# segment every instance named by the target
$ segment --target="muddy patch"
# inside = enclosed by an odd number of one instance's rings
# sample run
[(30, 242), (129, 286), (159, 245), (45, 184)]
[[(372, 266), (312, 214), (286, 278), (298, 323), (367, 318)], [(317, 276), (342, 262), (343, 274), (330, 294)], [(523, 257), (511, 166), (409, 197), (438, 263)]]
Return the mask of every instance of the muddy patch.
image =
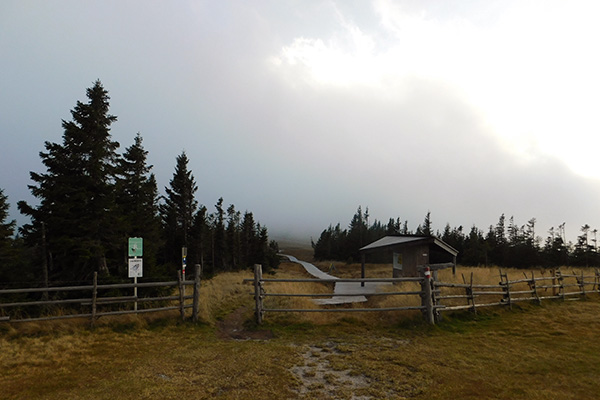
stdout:
[(342, 353), (338, 349), (335, 343), (330, 342), (323, 345), (304, 346), (301, 351), (303, 363), (292, 368), (291, 371), (300, 383), (299, 387), (297, 391), (301, 398), (305, 397), (309, 398), (336, 399), (368, 400), (373, 398), (366, 394), (369, 386), (369, 381), (364, 375), (353, 373), (351, 369), (340, 370), (332, 367), (330, 360), (331, 355)]
[(217, 334), (221, 339), (240, 340), (267, 340), (273, 338), (272, 332), (268, 330), (250, 330), (244, 327), (246, 321), (251, 318), (252, 312), (249, 308), (244, 306), (237, 309), (222, 320), (217, 322)]

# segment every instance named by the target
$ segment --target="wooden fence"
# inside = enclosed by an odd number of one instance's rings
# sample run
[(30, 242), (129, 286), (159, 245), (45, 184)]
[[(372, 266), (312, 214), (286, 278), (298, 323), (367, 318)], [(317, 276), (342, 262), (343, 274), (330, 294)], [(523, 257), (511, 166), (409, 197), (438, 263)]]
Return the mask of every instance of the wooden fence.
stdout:
[[(254, 286), (255, 312), (256, 320), (258, 324), (262, 324), (265, 313), (270, 312), (364, 312), (389, 311), (426, 310), (426, 305), (383, 308), (326, 308), (306, 309), (268, 308), (264, 306), (264, 299), (267, 297), (308, 297), (315, 298), (319, 297), (358, 296), (420, 296), (426, 290), (425, 286), (426, 280), (424, 277), (352, 279), (278, 279), (262, 278), (262, 265), (254, 265), (254, 279), (246, 279), (245, 282), (252, 282)], [(350, 282), (361, 283), (365, 282), (384, 283), (391, 283), (414, 282), (421, 284), (421, 290), (417, 291), (391, 292), (356, 293), (350, 294), (324, 293), (267, 293), (265, 289), (265, 284), (274, 282), (303, 282), (326, 283), (337, 283)]]
[[(551, 270), (550, 275), (536, 277), (532, 271), (530, 277), (525, 273), (522, 279), (511, 280), (500, 269), (499, 284), (474, 284), (472, 273), (469, 283), (463, 274), (463, 284), (438, 281), (433, 279), (428, 268), (424, 267), (424, 277), (359, 279), (263, 279), (261, 265), (254, 265), (254, 279), (244, 280), (254, 284), (255, 315), (257, 323), (262, 324), (266, 312), (363, 312), (420, 310), (428, 323), (434, 324), (440, 321), (442, 312), (462, 310), (469, 310), (476, 313), (478, 308), (497, 306), (507, 306), (511, 309), (513, 304), (520, 302), (533, 302), (540, 304), (542, 300), (556, 299), (565, 300), (578, 300), (592, 293), (600, 293), (600, 271), (596, 270), (593, 275), (578, 274), (574, 272), (565, 274), (559, 269)], [(270, 308), (265, 306), (264, 302), (267, 297), (330, 297), (332, 296), (364, 296), (368, 298), (372, 296), (409, 296), (418, 297), (421, 306), (415, 306), (380, 308), (320, 308), (310, 309)], [(349, 282), (390, 282), (394, 283), (415, 282), (420, 283), (420, 291), (404, 291), (343, 294), (329, 293), (270, 293), (265, 290), (265, 284), (273, 282), (305, 282), (326, 283)]]
[[(192, 308), (192, 321), (198, 320), (201, 267), (197, 266), (194, 280), (183, 280), (180, 272), (176, 281), (114, 284), (98, 285), (97, 273), (94, 273), (92, 285), (38, 288), (8, 289), (0, 290), (0, 321), (8, 322), (25, 322), (51, 320), (79, 318), (89, 318), (92, 328), (98, 318), (104, 316), (146, 313), (173, 310), (179, 310), (181, 319), (186, 319), (186, 309)], [(154, 297), (123, 296), (115, 297), (102, 296), (98, 294), (109, 290), (147, 288), (160, 288), (178, 289), (178, 293), (173, 295)], [(59, 293), (63, 292), (90, 292), (89, 297), (58, 299), (48, 300), (49, 293)], [(7, 302), (1, 298), (8, 295), (31, 294), (38, 293), (42, 294), (42, 300), (31, 300)], [(33, 306), (39, 309), (41, 316), (20, 318), (18, 312), (10, 312), (20, 308)], [(45, 307), (58, 305), (67, 306), (56, 315), (45, 315), (41, 312)], [(72, 310), (77, 306), (90, 309), (84, 313), (68, 313)], [(113, 307), (121, 305), (118, 310), (101, 311), (104, 305)], [(185, 295), (185, 286), (193, 286), (193, 294)], [(138, 303), (150, 304), (150, 306), (138, 309)], [(122, 309), (124, 305), (130, 305), (132, 309)], [(188, 300), (193, 300), (190, 305)]]
[(513, 304), (520, 302), (533, 302), (540, 304), (542, 300), (554, 299), (567, 300), (578, 300), (592, 293), (600, 293), (600, 272), (597, 268), (592, 276), (583, 272), (579, 273), (563, 273), (558, 269), (550, 270), (549, 276), (536, 276), (532, 271), (530, 276), (523, 272), (524, 278), (511, 280), (501, 269), (499, 275), (500, 281), (497, 285), (491, 284), (474, 284), (472, 273), (468, 283), (463, 274), (463, 283), (432, 282), (434, 290), (432, 300), (437, 316), (442, 311), (464, 310), (468, 309), (476, 314), (478, 308), (494, 306), (507, 306), (511, 308)]

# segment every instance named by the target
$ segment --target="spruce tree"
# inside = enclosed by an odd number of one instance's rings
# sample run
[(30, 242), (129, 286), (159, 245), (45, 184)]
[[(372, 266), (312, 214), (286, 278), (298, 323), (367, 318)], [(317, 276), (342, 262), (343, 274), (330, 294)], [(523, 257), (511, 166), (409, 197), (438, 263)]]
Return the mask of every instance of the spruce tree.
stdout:
[(206, 260), (209, 260), (210, 234), (210, 227), (208, 226), (207, 215), (207, 210), (205, 206), (201, 205), (194, 216), (192, 229), (190, 235), (190, 243), (188, 249), (188, 261), (191, 265), (200, 264), (202, 267), (203, 274), (209, 276), (213, 274), (212, 264), (207, 263)]
[(243, 217), (241, 227), (241, 251), (240, 264), (244, 267), (251, 267), (253, 260), (252, 247), (252, 243), (256, 234), (256, 227), (253, 216), (251, 212), (246, 211)]
[(4, 194), (2, 189), (0, 189), (0, 288), (5, 284), (17, 281), (22, 282), (30, 280), (35, 276), (32, 270), (26, 262), (30, 258), (25, 256), (20, 239), (14, 237), (16, 222), (15, 220), (8, 220), (9, 206), (8, 197)]
[(10, 221), (7, 221), (10, 204), (8, 202), (8, 197), (4, 194), (2, 189), (0, 189), (0, 268), (5, 269), (11, 260), (12, 262), (12, 252), (11, 250), (13, 239), (14, 230), (16, 222), (14, 220)]
[(23, 230), (26, 238), (39, 244), (42, 223), (45, 223), (48, 254), (56, 274), (62, 279), (86, 279), (91, 277), (93, 271), (109, 273), (107, 258), (118, 246), (117, 236), (118, 222), (115, 211), (114, 186), (118, 143), (111, 138), (110, 127), (117, 118), (109, 113), (109, 95), (98, 79), (86, 92), (88, 103), (78, 101), (72, 112), (72, 121), (61, 121), (64, 131), (62, 144), (45, 142), (45, 152), (40, 152), (40, 156), (46, 169), (45, 173), (29, 173), (34, 185), (29, 185), (31, 192), (39, 201), (39, 205), (34, 207), (19, 201), (19, 208), (22, 213), (31, 217), (32, 223), (25, 226)]
[(0, 189), (0, 248), (3, 248), (9, 244), (14, 233), (15, 224), (16, 224), (15, 220), (7, 221), (10, 204), (8, 202), (8, 197), (4, 194), (3, 189)]
[(432, 226), (431, 219), (431, 215), (430, 211), (428, 211), (424, 219), (424, 221), (421, 230), (421, 234), (425, 236), (433, 236)]
[(163, 227), (163, 232), (165, 244), (165, 261), (175, 265), (179, 265), (181, 261), (181, 247), (189, 247), (194, 218), (198, 204), (194, 196), (198, 188), (192, 173), (188, 168), (189, 159), (184, 151), (177, 157), (175, 171), (168, 187), (165, 187), (166, 196), (163, 197), (164, 202), (159, 206), (159, 211)]
[(232, 203), (227, 210), (226, 244), (227, 250), (227, 258), (228, 264), (231, 268), (235, 268), (239, 267), (240, 257), (240, 225), (241, 215), (239, 211), (236, 211), (234, 206)]
[[(127, 244), (127, 237), (140, 237), (144, 239), (144, 264), (150, 269), (156, 264), (156, 254), (159, 248), (160, 236), (160, 220), (158, 216), (158, 191), (155, 176), (151, 171), (153, 166), (147, 164), (148, 151), (144, 150), (142, 136), (138, 133), (134, 140), (134, 144), (127, 148), (118, 163), (117, 196), (117, 202), (122, 220), (121, 244)], [(127, 257), (126, 251), (123, 257)]]
[(221, 196), (215, 206), (216, 210), (213, 220), (213, 261), (214, 259), (213, 267), (217, 270), (224, 270), (226, 261), (225, 255), (226, 249), (225, 239), (226, 241), (225, 232), (225, 212), (223, 208), (223, 199)]

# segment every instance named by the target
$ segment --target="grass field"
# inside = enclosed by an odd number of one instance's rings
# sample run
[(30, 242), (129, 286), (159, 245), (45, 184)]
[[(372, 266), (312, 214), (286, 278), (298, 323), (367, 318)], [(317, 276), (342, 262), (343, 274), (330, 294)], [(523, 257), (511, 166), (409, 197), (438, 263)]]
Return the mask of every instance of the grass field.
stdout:
[[(498, 308), (482, 312), (476, 318), (467, 312), (451, 315), (434, 328), (423, 323), (419, 314), (268, 314), (263, 327), (252, 327), (252, 308), (251, 287), (240, 282), (250, 273), (221, 274), (203, 285), (202, 324), (178, 323), (176, 317), (101, 319), (94, 332), (74, 321), (0, 326), (0, 399), (277, 399), (310, 398), (321, 399), (597, 399), (600, 386), (600, 340), (600, 299), (595, 294), (586, 301), (545, 302), (541, 305), (522, 305), (510, 311)], [(245, 310), (246, 330), (270, 330), (270, 340), (231, 340), (220, 336), (220, 322), (239, 309)], [(277, 276), (297, 276), (302, 273), (294, 264), (283, 264)], [(321, 289), (287, 286), (279, 289), (303, 292), (328, 289), (321, 284)], [(480, 273), (497, 281), (497, 270), (490, 272), (484, 269)]]

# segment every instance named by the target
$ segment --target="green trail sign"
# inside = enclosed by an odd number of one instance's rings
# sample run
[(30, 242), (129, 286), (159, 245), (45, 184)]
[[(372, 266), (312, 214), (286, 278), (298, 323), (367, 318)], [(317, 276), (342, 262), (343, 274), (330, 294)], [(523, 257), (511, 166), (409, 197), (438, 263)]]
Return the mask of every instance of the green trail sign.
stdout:
[(128, 256), (131, 257), (142, 257), (143, 255), (143, 239), (141, 238), (129, 238), (128, 245)]

